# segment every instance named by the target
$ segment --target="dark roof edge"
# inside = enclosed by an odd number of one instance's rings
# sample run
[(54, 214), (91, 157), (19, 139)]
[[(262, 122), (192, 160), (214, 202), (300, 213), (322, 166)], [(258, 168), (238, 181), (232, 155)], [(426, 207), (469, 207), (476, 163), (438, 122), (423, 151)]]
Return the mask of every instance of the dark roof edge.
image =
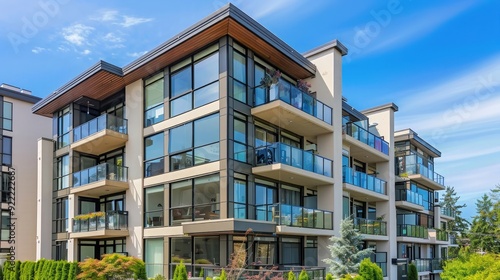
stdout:
[(341, 54), (343, 56), (348, 54), (348, 50), (346, 46), (344, 46), (341, 42), (336, 39), (319, 46), (312, 49), (304, 53), (303, 54), (304, 57), (310, 57), (329, 49), (334, 48), (338, 50)]
[(32, 112), (34, 113), (49, 103), (62, 95), (69, 90), (76, 86), (90, 77), (100, 71), (106, 71), (121, 77), (123, 76), (123, 72), (121, 68), (110, 63), (101, 60), (61, 87), (37, 103), (32, 107)]
[[(418, 135), (416, 132), (409, 128), (405, 129), (403, 129), (401, 130), (395, 131), (395, 135), (397, 133), (402, 133), (406, 131), (408, 131), (407, 136), (408, 134), (408, 139), (413, 139), (427, 149), (432, 152), (439, 157), (441, 157), (441, 152), (433, 146), (419, 136)], [(405, 135), (400, 135), (403, 136)]]
[(124, 67), (122, 72), (126, 75), (159, 56), (163, 53), (171, 49), (199, 33), (224, 19), (230, 17), (234, 19), (248, 29), (296, 62), (303, 67), (313, 75), (316, 73), (316, 66), (307, 59), (261, 25), (231, 3), (229, 3), (221, 8), (188, 28), (137, 59)]
[(42, 98), (35, 96), (23, 93), (17, 92), (8, 88), (0, 87), (0, 95), (1, 95), (14, 99), (34, 104), (40, 101)]
[(387, 109), (391, 109), (395, 112), (399, 111), (398, 110), (398, 106), (395, 104), (391, 102), (392, 103), (389, 103), (371, 108), (360, 111), (364, 114), (368, 114)]
[(344, 101), (342, 101), (342, 109), (346, 111), (360, 120), (367, 120), (368, 118), (362, 113), (357, 110), (346, 102)]

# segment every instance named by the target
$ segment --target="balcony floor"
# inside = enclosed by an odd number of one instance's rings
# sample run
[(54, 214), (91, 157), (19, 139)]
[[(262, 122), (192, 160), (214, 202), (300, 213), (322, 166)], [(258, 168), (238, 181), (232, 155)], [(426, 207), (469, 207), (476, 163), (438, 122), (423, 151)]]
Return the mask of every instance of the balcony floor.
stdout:
[(109, 129), (105, 129), (81, 139), (78, 141), (71, 144), (71, 149), (79, 152), (96, 155), (100, 155), (118, 148), (123, 146), (128, 140), (128, 135), (117, 132)]
[(347, 183), (343, 183), (343, 189), (347, 191), (351, 194), (351, 198), (352, 197), (365, 202), (387, 201), (390, 199), (387, 195), (379, 193), (354, 185)]
[(405, 201), (396, 201), (395, 204), (395, 206), (401, 208), (410, 210), (415, 211), (424, 211), (424, 207), (420, 205)]
[(312, 172), (288, 165), (279, 163), (265, 165), (254, 167), (252, 169), (252, 173), (258, 175), (263, 176), (284, 182), (286, 182), (298, 185), (308, 186), (308, 187), (312, 186), (327, 185), (334, 184), (334, 178), (329, 177)]
[(90, 231), (82, 232), (74, 232), (70, 233), (70, 238), (81, 239), (99, 239), (110, 238), (125, 237), (129, 236), (129, 232), (128, 229), (120, 230), (101, 229), (103, 230)]
[(385, 162), (389, 161), (389, 156), (362, 142), (357, 140), (349, 135), (343, 133), (343, 142), (348, 143), (350, 147), (350, 156), (368, 163)]
[(251, 109), (251, 113), (252, 115), (267, 121), (275, 125), (293, 132), (297, 134), (310, 137), (327, 133), (333, 133), (333, 126), (288, 104), (281, 100), (276, 100), (269, 103), (261, 105)]
[(432, 189), (433, 190), (438, 191), (445, 190), (445, 186), (439, 184), (433, 180), (430, 179), (420, 174), (411, 174), (413, 175), (408, 175), (408, 179), (409, 179), (416, 182), (428, 187)]
[(103, 180), (77, 187), (72, 187), (70, 191), (71, 194), (78, 194), (79, 196), (83, 196), (99, 198), (100, 196), (107, 195), (128, 190), (129, 188), (128, 182), (117, 181), (111, 180)]

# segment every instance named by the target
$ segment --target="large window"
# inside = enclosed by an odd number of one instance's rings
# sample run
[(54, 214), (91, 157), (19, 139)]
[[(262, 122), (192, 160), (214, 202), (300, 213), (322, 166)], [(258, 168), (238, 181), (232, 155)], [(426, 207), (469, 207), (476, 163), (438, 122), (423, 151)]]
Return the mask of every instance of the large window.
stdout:
[(157, 175), (164, 173), (164, 136), (163, 132), (150, 136), (146, 137), (144, 141), (145, 151), (145, 177)]
[(247, 162), (248, 158), (247, 157), (247, 126), (246, 119), (245, 115), (235, 112), (234, 113), (234, 125), (233, 123), (234, 129), (233, 128), (234, 147), (233, 145), (234, 153), (233, 158), (238, 161)]
[(202, 268), (208, 266), (213, 265), (215, 266), (220, 265), (220, 240), (218, 236), (204, 236), (200, 237), (193, 237), (171, 238), (170, 241), (170, 277), (171, 279), (176, 265), (180, 263), (181, 261), (186, 264), (187, 271), (194, 277), (199, 277)]
[(99, 259), (105, 254), (120, 253), (126, 253), (125, 248), (126, 250), (126, 238), (121, 238), (119, 239), (93, 240), (79, 240), (78, 245), (78, 249), (79, 253), (78, 257), (78, 261), (83, 261), (88, 258), (92, 258)]
[(170, 116), (172, 117), (217, 100), (219, 96), (219, 59), (218, 46), (215, 45), (171, 67), (170, 86)]
[(62, 148), (70, 144), (70, 140), (71, 120), (71, 116), (69, 107), (67, 107), (57, 113), (57, 136), (56, 147), (57, 149)]
[(68, 230), (68, 221), (69, 211), (68, 198), (66, 197), (64, 198), (56, 199), (55, 203), (53, 205), (53, 216), (54, 214), (53, 221), (53, 232), (58, 233), (63, 232), (67, 232)]
[(178, 170), (201, 164), (219, 160), (219, 114), (214, 114), (192, 122), (181, 125), (170, 130), (169, 135), (170, 171)]
[(237, 219), (247, 219), (247, 183), (246, 176), (241, 174), (234, 174), (233, 193), (233, 198), (234, 204), (233, 208), (234, 210), (233, 217)]
[(13, 104), (10, 102), (3, 101), (3, 114), (2, 118), (3, 124), (3, 129), (12, 131), (12, 128)]
[(163, 213), (164, 205), (164, 186), (155, 186), (157, 187), (152, 187), (145, 189), (145, 211), (144, 209), (145, 215), (144, 221), (145, 223), (145, 227), (155, 227), (164, 225)]
[(12, 139), (11, 137), (3, 136), (2, 143), (2, 164), (5, 165), (11, 166), (12, 164)]
[(164, 97), (164, 73), (162, 72), (145, 81), (145, 121), (144, 127), (150, 126), (164, 120), (164, 107), (163, 103)]
[(233, 75), (233, 98), (247, 104), (247, 88), (246, 62), (245, 49), (238, 45), (233, 43), (233, 59), (232, 63)]
[(163, 270), (164, 256), (163, 252), (164, 248), (164, 241), (162, 237), (157, 239), (145, 239), (145, 259), (146, 273), (149, 280), (157, 275), (163, 275)]
[(69, 187), (69, 176), (70, 172), (69, 167), (69, 155), (64, 155), (64, 156), (57, 158), (56, 162), (55, 163), (54, 174), (55, 172), (54, 181), (54, 190), (58, 190), (65, 189)]
[(198, 178), (172, 183), (170, 187), (171, 191), (170, 198), (170, 206), (171, 225), (179, 225), (183, 222), (197, 220), (202, 220), (219, 219), (220, 199), (219, 174), (215, 174)]
[(53, 242), (52, 249), (52, 256), (54, 260), (68, 260), (68, 250), (67, 241), (55, 241), (55, 245)]
[(1, 189), (2, 193), (1, 202), (4, 203), (8, 203), (11, 196), (10, 192), (9, 187), (11, 186), (10, 183), (10, 174), (6, 172), (2, 172), (1, 175)]
[(1, 213), (1, 237), (1, 241), (7, 241), (9, 240), (10, 232), (10, 227), (9, 225), (11, 221), (10, 211), (6, 210), (2, 210)]

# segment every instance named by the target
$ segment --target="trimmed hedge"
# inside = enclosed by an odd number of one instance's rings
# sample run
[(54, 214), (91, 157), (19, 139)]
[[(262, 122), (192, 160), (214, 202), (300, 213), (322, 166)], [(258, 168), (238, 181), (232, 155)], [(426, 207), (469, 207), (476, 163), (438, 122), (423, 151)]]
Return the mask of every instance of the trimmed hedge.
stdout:
[(32, 261), (24, 261), (26, 262), (16, 261), (13, 266), (9, 261), (5, 262), (3, 269), (3, 279), (6, 280), (76, 280), (76, 275), (78, 271), (78, 262), (59, 261), (42, 259), (36, 262)]

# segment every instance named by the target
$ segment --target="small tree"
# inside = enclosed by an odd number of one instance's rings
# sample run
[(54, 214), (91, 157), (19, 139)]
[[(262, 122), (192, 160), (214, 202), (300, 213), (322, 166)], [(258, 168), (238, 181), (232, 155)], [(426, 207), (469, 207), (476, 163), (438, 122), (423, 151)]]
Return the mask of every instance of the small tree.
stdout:
[(296, 280), (295, 273), (293, 271), (289, 271), (287, 279), (290, 280)]
[(308, 280), (310, 279), (309, 276), (305, 270), (302, 270), (299, 276), (299, 280)]
[(332, 236), (330, 240), (332, 244), (326, 247), (330, 250), (331, 258), (322, 260), (329, 265), (330, 272), (335, 276), (340, 277), (349, 273), (353, 273), (357, 272), (361, 261), (366, 258), (372, 253), (372, 249), (368, 248), (361, 250), (360, 249), (363, 243), (361, 235), (354, 228), (353, 221), (349, 218), (342, 220), (340, 227), (340, 237)]
[(376, 264), (371, 262), (370, 259), (366, 258), (361, 262), (358, 276), (354, 279), (359, 280), (383, 280), (383, 274), (381, 268), (376, 265)]
[(415, 264), (413, 262), (409, 264), (408, 269), (408, 280), (418, 280), (418, 272)]
[(188, 278), (187, 271), (185, 265), (184, 266), (182, 259), (181, 261), (176, 267), (174, 271), (174, 280), (187, 280)]
[(70, 264), (70, 268), (68, 272), (68, 275), (67, 280), (75, 280), (78, 272), (78, 263), (76, 262), (71, 262)]
[(79, 264), (81, 272), (77, 277), (77, 279), (107, 280), (108, 279), (118, 280), (125, 279), (146, 279), (143, 275), (143, 270), (144, 262), (138, 258), (126, 256), (119, 254), (106, 254), (101, 260), (87, 259)]
[(326, 276), (325, 280), (333, 280), (333, 275), (331, 273), (327, 273)]
[(219, 280), (227, 280), (226, 273), (224, 269), (222, 269), (221, 274), (219, 278)]

